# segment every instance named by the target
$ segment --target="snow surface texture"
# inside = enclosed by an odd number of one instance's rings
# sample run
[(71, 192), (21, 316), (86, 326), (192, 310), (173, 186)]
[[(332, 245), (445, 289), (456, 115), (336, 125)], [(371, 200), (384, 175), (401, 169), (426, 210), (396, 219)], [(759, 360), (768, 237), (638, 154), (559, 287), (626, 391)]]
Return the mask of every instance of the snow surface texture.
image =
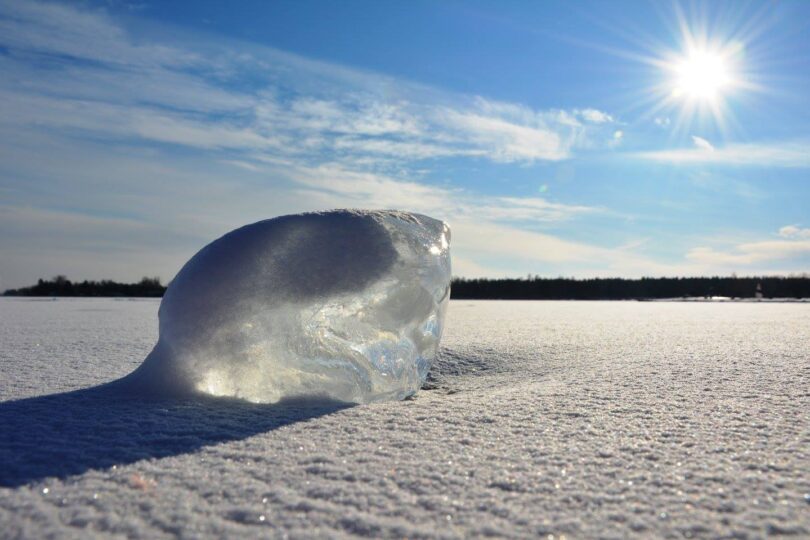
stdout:
[(441, 350), (423, 390), (408, 400), (349, 407), (300, 403), (257, 404), (212, 398), (154, 399), (121, 396), (112, 387), (86, 387), (118, 378), (136, 367), (155, 341), (157, 301), (71, 300), (48, 302), (4, 298), (0, 303), (0, 487), (0, 536), (4, 538), (331, 537), (494, 537), (646, 538), (810, 536), (810, 352), (810, 307), (806, 304), (707, 304), (608, 302), (451, 302)]
[(126, 380), (139, 391), (175, 394), (196, 391), (215, 396), (236, 397), (258, 403), (274, 403), (286, 398), (314, 397), (356, 403), (405, 398), (422, 386), (438, 349), (450, 288), (450, 229), (442, 222), (422, 215), (390, 211), (353, 211), (345, 210), (280, 217), (244, 226), (212, 242), (191, 258), (171, 282), (160, 306), (160, 339), (140, 369)]

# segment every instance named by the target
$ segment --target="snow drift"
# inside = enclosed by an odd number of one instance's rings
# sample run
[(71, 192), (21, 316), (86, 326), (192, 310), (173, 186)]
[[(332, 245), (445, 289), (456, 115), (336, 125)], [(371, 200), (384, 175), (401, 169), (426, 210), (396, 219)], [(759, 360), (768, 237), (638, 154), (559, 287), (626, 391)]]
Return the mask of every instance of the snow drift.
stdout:
[(450, 288), (449, 228), (442, 222), (422, 215), (392, 211), (358, 211), (343, 210), (280, 217), (244, 226), (212, 242), (191, 258), (171, 282), (159, 308), (159, 341), (140, 367), (125, 380), (139, 391), (194, 392), (245, 399), (254, 402), (273, 402), (292, 397), (317, 397), (357, 403), (408, 397), (422, 386), (439, 345)]

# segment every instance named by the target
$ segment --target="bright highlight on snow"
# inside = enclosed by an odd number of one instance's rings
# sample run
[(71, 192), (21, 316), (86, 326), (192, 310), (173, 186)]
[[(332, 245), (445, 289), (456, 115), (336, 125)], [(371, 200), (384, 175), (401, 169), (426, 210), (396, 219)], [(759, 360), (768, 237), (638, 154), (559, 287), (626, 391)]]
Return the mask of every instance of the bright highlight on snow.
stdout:
[(248, 225), (231, 232), (201, 249), (181, 270), (167, 289), (159, 309), (160, 335), (155, 348), (128, 381), (138, 389), (175, 392), (194, 392), (271, 403), (287, 398), (316, 397), (356, 403), (403, 398), (415, 393), (423, 384), (439, 346), (450, 289), (449, 227), (442, 222), (423, 215), (392, 211), (338, 211), (286, 216)]

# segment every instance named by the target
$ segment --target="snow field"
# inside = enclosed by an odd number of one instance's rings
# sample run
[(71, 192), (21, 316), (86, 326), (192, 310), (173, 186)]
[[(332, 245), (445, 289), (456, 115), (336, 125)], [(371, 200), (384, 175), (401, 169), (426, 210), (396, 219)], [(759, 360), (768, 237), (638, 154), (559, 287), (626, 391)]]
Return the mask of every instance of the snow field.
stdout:
[(160, 400), (126, 397), (113, 388), (85, 388), (118, 378), (138, 366), (155, 341), (157, 302), (95, 299), (46, 302), (0, 299), (0, 464), (0, 529), (5, 537), (75, 538), (124, 536), (142, 538), (223, 536), (316, 537), (602, 537), (759, 537), (777, 535), (810, 536), (810, 392), (810, 308), (803, 304), (701, 304), (612, 302), (451, 302), (442, 351), (424, 389), (410, 400), (342, 408), (332, 402), (261, 405), (206, 399)]

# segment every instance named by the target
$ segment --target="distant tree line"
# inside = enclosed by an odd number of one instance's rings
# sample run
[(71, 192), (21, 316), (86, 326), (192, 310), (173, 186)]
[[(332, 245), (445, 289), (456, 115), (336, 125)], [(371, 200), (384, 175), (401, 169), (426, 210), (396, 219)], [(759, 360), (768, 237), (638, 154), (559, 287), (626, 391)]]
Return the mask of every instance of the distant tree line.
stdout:
[(49, 280), (39, 279), (36, 285), (17, 289), (10, 289), (3, 292), (4, 296), (42, 296), (75, 297), (161, 297), (167, 289), (161, 283), (159, 277), (144, 277), (138, 283), (130, 284), (118, 283), (110, 280), (73, 282), (61, 275)]
[[(810, 275), (783, 277), (735, 277), (642, 278), (638, 279), (606, 278), (585, 279), (529, 277), (525, 278), (487, 279), (453, 278), (450, 297), (457, 299), (614, 300), (720, 296), (735, 298), (755, 298), (759, 291), (764, 298), (810, 298)], [(110, 280), (73, 282), (61, 275), (49, 280), (38, 280), (38, 284), (28, 287), (6, 290), (4, 296), (150, 297), (161, 297), (166, 289), (157, 277), (144, 277), (138, 283), (130, 284), (118, 283)]]
[(759, 290), (764, 298), (810, 298), (810, 275), (784, 277), (703, 277), (627, 279), (613, 278), (580, 279), (528, 277), (523, 279), (475, 279), (453, 278), (450, 296), (455, 299), (488, 299), (599, 300), (646, 299), (719, 296), (735, 298), (755, 298)]

